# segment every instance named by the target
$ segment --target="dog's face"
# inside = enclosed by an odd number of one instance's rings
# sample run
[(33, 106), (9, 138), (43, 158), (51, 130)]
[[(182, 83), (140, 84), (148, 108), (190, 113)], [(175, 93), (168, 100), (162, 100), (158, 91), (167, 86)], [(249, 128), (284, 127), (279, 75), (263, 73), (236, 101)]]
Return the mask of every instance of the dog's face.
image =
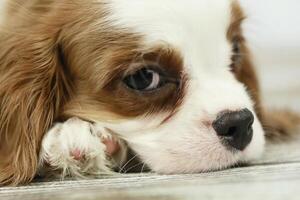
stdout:
[[(123, 138), (152, 170), (165, 173), (191, 173), (225, 168), (238, 162), (257, 157), (262, 151), (264, 142), (263, 131), (256, 113), (255, 107), (257, 91), (256, 80), (246, 50), (240, 26), (244, 16), (237, 4), (227, 0), (217, 1), (188, 1), (184, 3), (176, 1), (140, 1), (136, 0), (126, 1), (111, 0), (105, 7), (108, 11), (105, 17), (105, 24), (101, 19), (86, 31), (86, 37), (80, 44), (86, 46), (73, 51), (78, 51), (78, 60), (82, 60), (80, 66), (76, 67), (75, 74), (85, 83), (78, 83), (78, 87), (82, 87), (75, 98), (66, 107), (66, 113), (94, 121), (110, 130)], [(85, 48), (90, 55), (86, 56), (80, 53)], [(101, 39), (97, 39), (94, 34), (98, 34)]]
[[(244, 16), (237, 3), (230, 0), (189, 0), (184, 2), (176, 0), (132, 0), (128, 1), (116, 0), (61, 1), (40, 0), (23, 4), (32, 11), (32, 16), (24, 20), (27, 10), (22, 8), (14, 20), (15, 24), (23, 23), (20, 29), (10, 26), (14, 32), (29, 32), (25, 36), (21, 34), (15, 36), (7, 35), (2, 41), (4, 46), (14, 43), (18, 49), (18, 54), (7, 52), (2, 60), (3, 66), (17, 65), (21, 67), (18, 73), (9, 70), (4, 77), (27, 75), (28, 79), (21, 78), (4, 82), (2, 87), (11, 93), (2, 95), (6, 98), (20, 97), (20, 91), (24, 91), (23, 107), (14, 107), (14, 111), (31, 117), (31, 124), (22, 124), (20, 130), (12, 130), (21, 138), (23, 146), (27, 145), (26, 131), (29, 127), (34, 133), (30, 141), (34, 141), (35, 152), (45, 130), (51, 125), (51, 121), (56, 118), (77, 116), (103, 126), (126, 141), (130, 146), (152, 170), (164, 173), (190, 173), (221, 169), (256, 157), (261, 154), (264, 144), (263, 130), (259, 121), (260, 109), (257, 82), (242, 33), (241, 26)], [(9, 114), (10, 119), (2, 128), (11, 127), (14, 120), (25, 119), (20, 115)], [(21, 84), (27, 84), (31, 92), (25, 92), (25, 86), (17, 90)], [(29, 79), (39, 75), (40, 79)], [(20, 158), (26, 154), (21, 151)]]

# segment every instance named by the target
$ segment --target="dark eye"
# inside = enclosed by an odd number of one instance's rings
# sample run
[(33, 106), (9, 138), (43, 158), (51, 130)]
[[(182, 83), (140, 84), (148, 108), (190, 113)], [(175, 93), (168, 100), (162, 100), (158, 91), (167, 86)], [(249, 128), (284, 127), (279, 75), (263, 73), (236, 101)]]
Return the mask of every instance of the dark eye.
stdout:
[(232, 54), (233, 52), (231, 59), (232, 62), (230, 66), (232, 71), (234, 72), (238, 69), (236, 69), (240, 64), (242, 59), (241, 54), (241, 44), (239, 40), (234, 40), (232, 46)]
[(155, 90), (165, 85), (166, 83), (164, 76), (160, 73), (154, 70), (146, 68), (142, 68), (134, 73), (134, 74), (129, 75), (123, 79), (123, 82), (130, 88), (134, 90), (143, 91), (150, 91)]
[(240, 46), (240, 42), (238, 40), (234, 40), (232, 45), (232, 49), (234, 54), (239, 54), (240, 52), (240, 48), (241, 48)]

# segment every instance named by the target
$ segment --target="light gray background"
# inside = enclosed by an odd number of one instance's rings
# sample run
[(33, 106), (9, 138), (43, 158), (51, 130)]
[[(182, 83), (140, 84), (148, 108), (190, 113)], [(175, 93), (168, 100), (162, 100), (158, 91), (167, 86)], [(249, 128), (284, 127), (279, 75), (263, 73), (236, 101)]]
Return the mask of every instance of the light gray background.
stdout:
[(261, 81), (265, 101), (267, 106), (278, 107), (287, 107), (300, 110), (300, 0), (240, 0), (245, 10), (248, 17), (244, 27), (251, 48), (253, 53)]

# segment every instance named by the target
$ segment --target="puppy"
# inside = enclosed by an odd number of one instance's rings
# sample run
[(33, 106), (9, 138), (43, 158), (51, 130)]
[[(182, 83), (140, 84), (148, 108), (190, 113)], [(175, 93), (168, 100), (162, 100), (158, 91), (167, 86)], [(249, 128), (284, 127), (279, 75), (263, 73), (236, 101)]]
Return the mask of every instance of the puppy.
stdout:
[[(126, 152), (129, 147), (152, 171), (165, 174), (182, 173), (196, 173), (224, 169), (241, 162), (247, 162), (262, 155), (265, 142), (265, 136), (290, 135), (300, 119), (296, 116), (286, 117), (286, 121), (265, 112), (262, 107), (258, 82), (242, 30), (242, 23), (245, 17), (238, 3), (232, 0), (188, 0), (184, 2), (176, 0), (153, 1), (143, 0), (59, 0), (2, 0), (0, 20), (0, 185), (15, 185), (30, 182), (37, 173), (44, 174), (49, 171), (63, 176), (68, 175), (79, 177), (94, 174), (108, 173), (112, 168), (121, 166), (130, 161)], [(266, 125), (267, 135), (262, 125)]]

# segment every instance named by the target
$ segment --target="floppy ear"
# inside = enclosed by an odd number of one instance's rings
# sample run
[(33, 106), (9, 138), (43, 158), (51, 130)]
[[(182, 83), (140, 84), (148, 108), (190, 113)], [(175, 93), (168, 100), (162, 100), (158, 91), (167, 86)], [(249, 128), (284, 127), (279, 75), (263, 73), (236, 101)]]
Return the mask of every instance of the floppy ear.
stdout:
[(293, 139), (296, 136), (298, 136), (300, 129), (300, 115), (290, 111), (286, 110), (272, 110), (270, 111), (265, 111), (263, 114), (263, 120), (262, 120), (264, 128), (266, 132), (266, 137), (271, 141), (275, 142)]
[(300, 125), (300, 116), (295, 113), (288, 111), (270, 111), (265, 109), (262, 105), (260, 96), (261, 94), (258, 80), (254, 69), (254, 65), (252, 62), (251, 54), (247, 47), (247, 44), (243, 36), (241, 27), (241, 23), (245, 18), (243, 11), (237, 1), (234, 1), (232, 9), (232, 23), (229, 28), (228, 33), (228, 39), (234, 43), (235, 41), (240, 44), (236, 47), (241, 51), (242, 57), (238, 56), (233, 56), (232, 59), (235, 60), (235, 64), (232, 65), (236, 78), (242, 83), (246, 86), (248, 92), (252, 99), (255, 104), (255, 109), (256, 113), (263, 125), (266, 135), (267, 139), (274, 141), (275, 140), (283, 140), (288, 139), (293, 137), (290, 137), (298, 133), (297, 129)]
[(255, 107), (256, 113), (261, 121), (266, 134), (267, 139), (273, 141), (279, 141), (286, 140), (292, 138), (298, 133), (299, 134), (300, 122), (300, 116), (293, 112), (285, 110), (271, 110), (265, 109), (262, 105), (260, 97), (260, 89), (257, 77), (252, 63), (250, 59), (248, 50), (244, 46), (244, 57), (241, 61), (242, 66), (243, 66), (240, 70), (236, 72), (237, 79), (245, 85), (252, 99), (255, 103)]
[(68, 98), (71, 90), (70, 85), (66, 78), (66, 74), (62, 57), (62, 49), (59, 42), (59, 31), (41, 26), (30, 32), (26, 31), (27, 36), (20, 32), (16, 33), (10, 33), (2, 37), (0, 53), (0, 185), (5, 185), (10, 184), (14, 185), (27, 182), (33, 179), (36, 172), (40, 145), (43, 136), (58, 116), (61, 108)]

